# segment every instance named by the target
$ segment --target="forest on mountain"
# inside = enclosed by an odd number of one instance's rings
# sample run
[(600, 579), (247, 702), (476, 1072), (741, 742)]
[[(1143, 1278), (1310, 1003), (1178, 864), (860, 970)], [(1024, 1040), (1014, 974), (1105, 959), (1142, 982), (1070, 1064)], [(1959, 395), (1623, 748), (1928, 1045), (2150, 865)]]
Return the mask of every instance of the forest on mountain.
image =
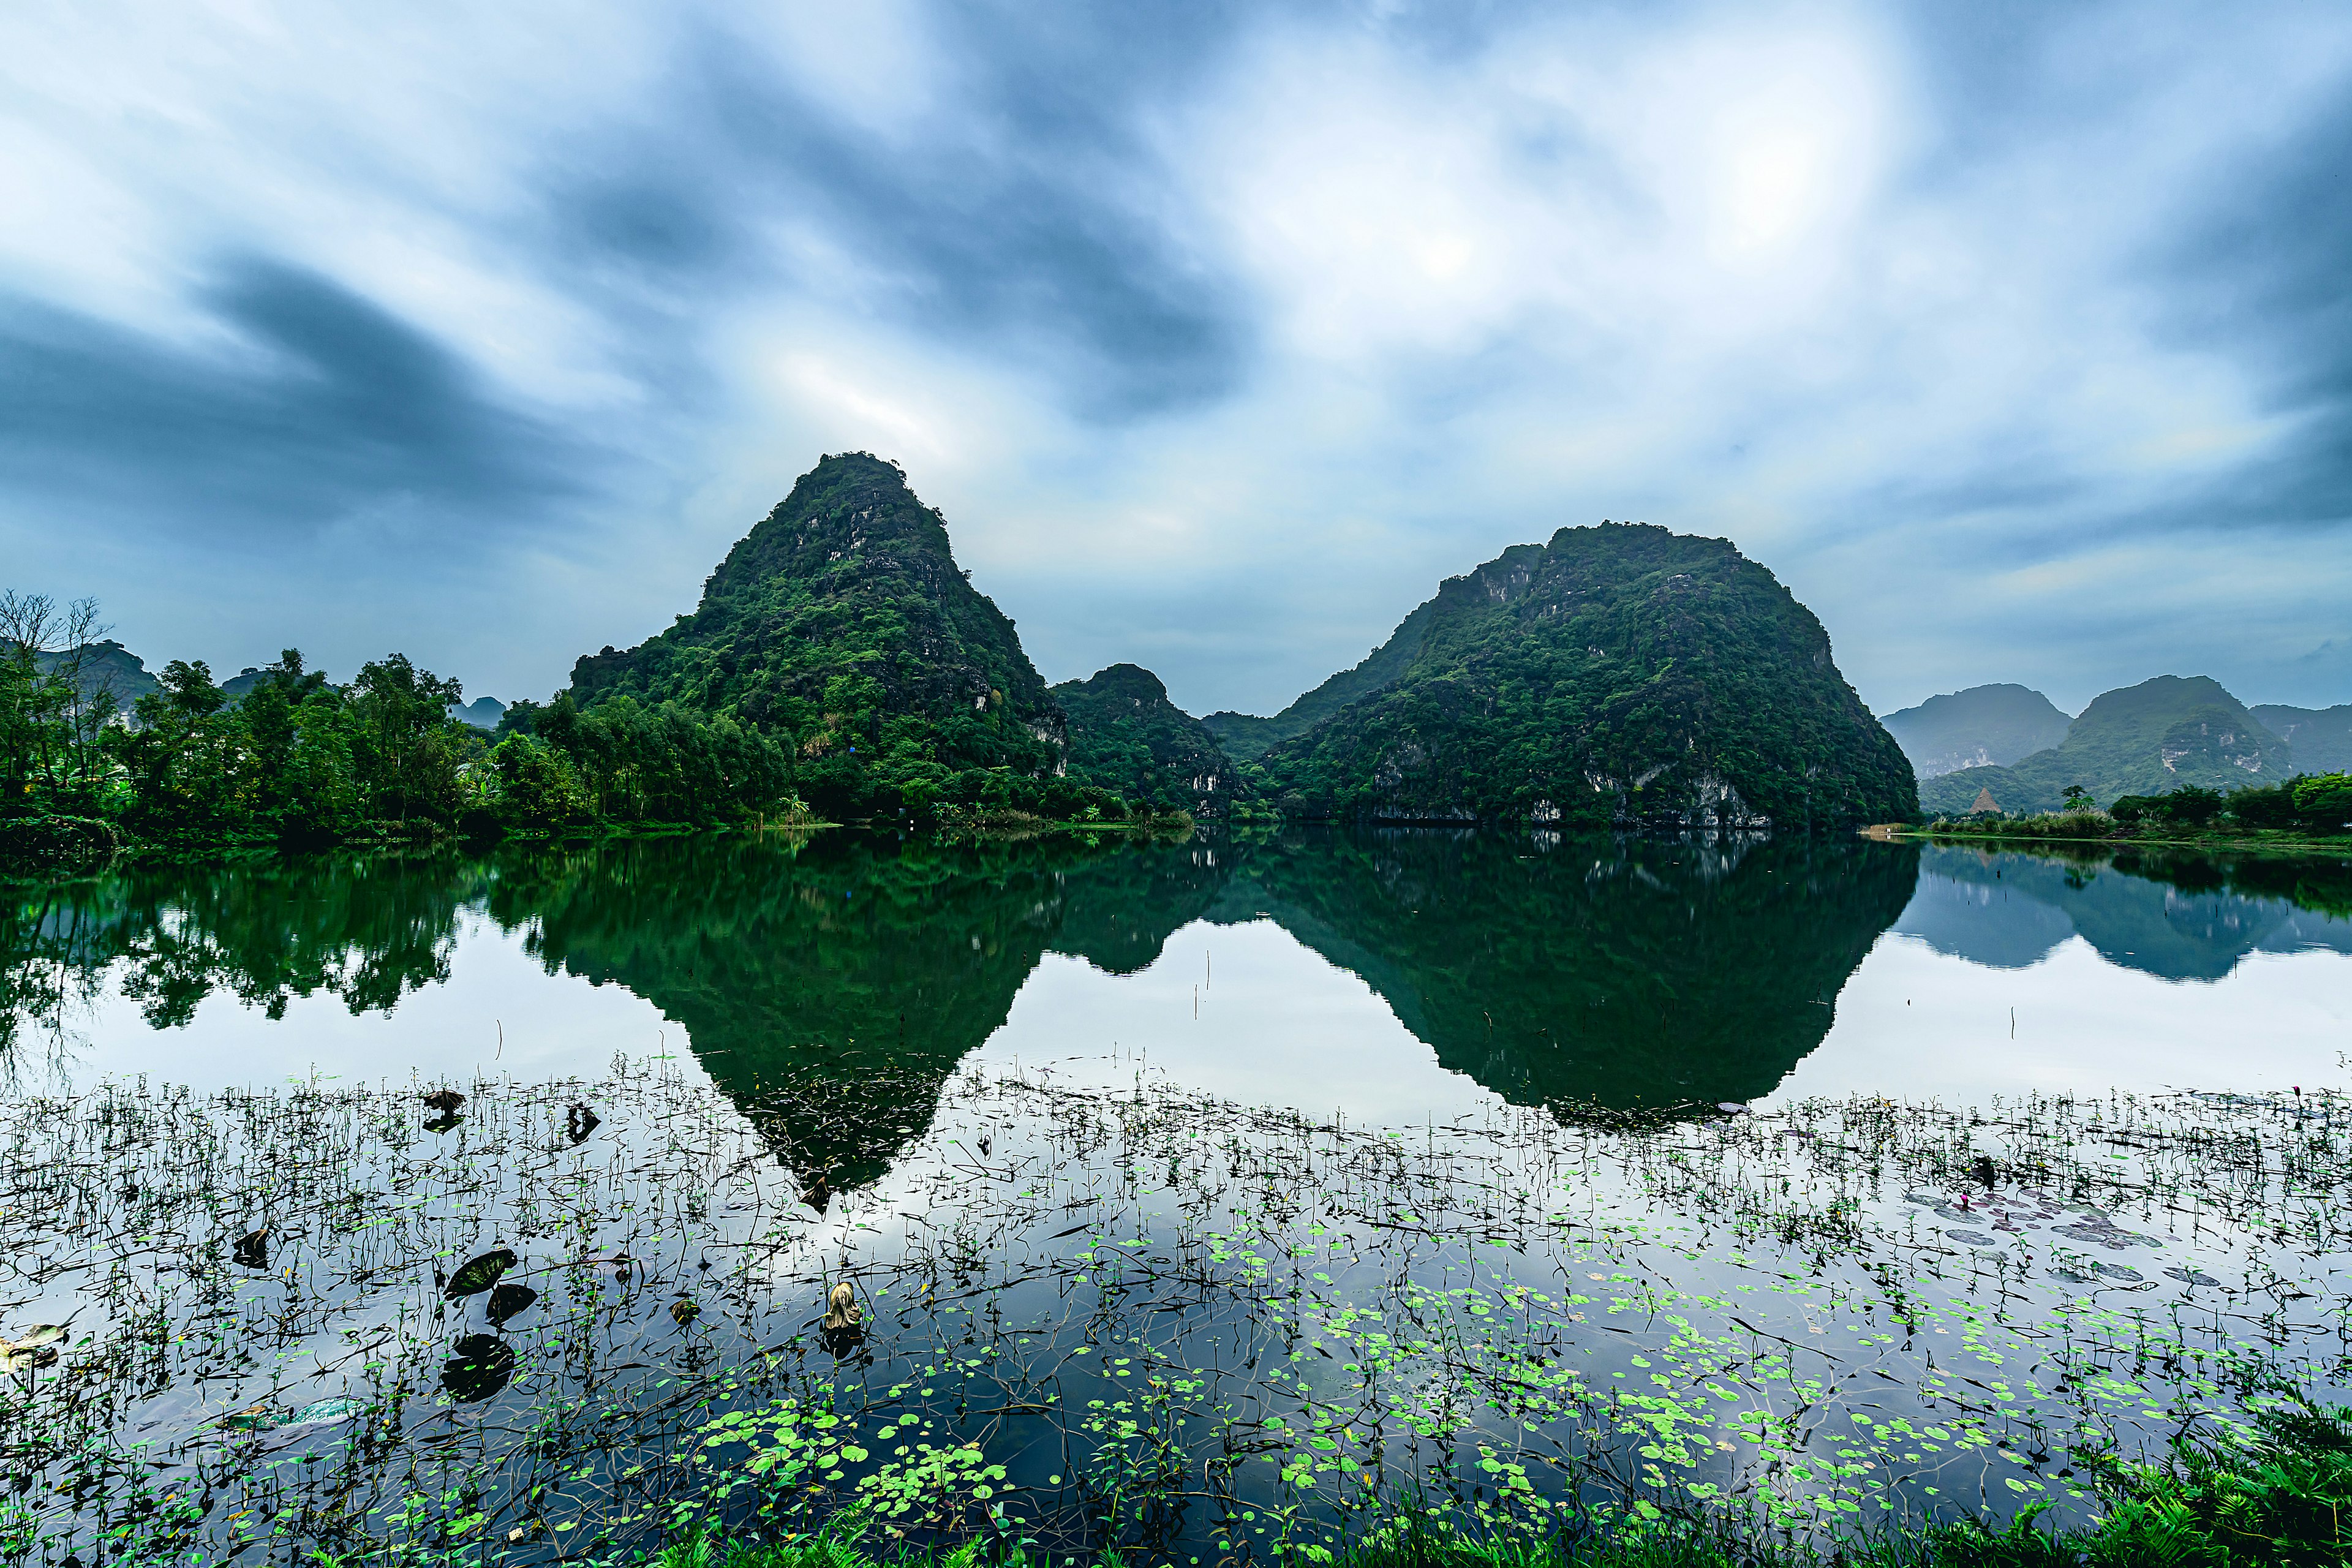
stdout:
[(1974, 808), (1981, 792), (1989, 792), (2000, 810), (2015, 813), (2058, 810), (2065, 805), (2070, 785), (2103, 804), (2128, 795), (2154, 795), (2185, 786), (2221, 791), (2284, 780), (2295, 772), (2293, 748), (2261, 724), (2232, 694), (2210, 678), (2164, 676), (2101, 695), (2071, 722), (2062, 742), (2003, 767), (1969, 767), (1926, 780), (1920, 786), (1921, 807), (1930, 815), (1961, 815)]
[(1523, 545), (1444, 585), (1366, 663), (1285, 711), (1339, 701), (1330, 712), (1259, 754), (1253, 781), (1286, 816), (1412, 820), (1512, 820), (1574, 826), (1772, 827), (1801, 832), (1862, 822), (1909, 819), (1918, 808), (1910, 763), (1834, 667), (1826, 630), (1772, 575), (1725, 541), (1685, 536), (1644, 524), (1560, 529), (1547, 544)]
[(1066, 718), (1023, 649), (1013, 624), (955, 563), (941, 513), (919, 502), (898, 466), (865, 453), (827, 455), (732, 549), (707, 582), (698, 606), (657, 636), (629, 650), (606, 649), (576, 661), (567, 695), (587, 712), (618, 698), (668, 703), (753, 726), (789, 752), (800, 797), (834, 819), (898, 817), (929, 823), (943, 813), (1015, 812), (1058, 817), (1126, 818), (1129, 808), (1118, 795), (1066, 774)]
[(1066, 716), (1070, 774), (1150, 807), (1189, 812), (1196, 817), (1223, 815), (1239, 790), (1239, 770), (1203, 723), (1175, 706), (1158, 676), (1133, 664), (1110, 665), (1087, 679), (1064, 682), (1050, 689)]

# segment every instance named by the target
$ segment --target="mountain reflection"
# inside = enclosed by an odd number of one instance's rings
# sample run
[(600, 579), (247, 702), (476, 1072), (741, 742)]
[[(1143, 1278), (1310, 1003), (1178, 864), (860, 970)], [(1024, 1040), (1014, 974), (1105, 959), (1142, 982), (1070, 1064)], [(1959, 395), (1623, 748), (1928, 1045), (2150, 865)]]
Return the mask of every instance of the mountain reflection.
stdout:
[(1147, 969), (1183, 926), (1268, 921), (1370, 985), (1442, 1064), (1517, 1104), (1661, 1109), (1764, 1095), (1822, 1041), (1843, 984), (1889, 926), (1980, 964), (2021, 967), (2078, 932), (2116, 963), (2173, 977), (2214, 978), (2249, 952), (2319, 944), (2352, 952), (2345, 863), (2141, 856), (2074, 860), (1846, 841), (1663, 841), (1426, 830), (1324, 831), (1165, 843), (1041, 841), (967, 847), (857, 837), (701, 837), (451, 854), (123, 868), (59, 885), (13, 884), (0, 901), (0, 1062), (23, 1061), (80, 996), (102, 987), (131, 995), (155, 1028), (184, 1024), (204, 996), (225, 992), (275, 1017), (296, 997), (331, 994), (355, 1012), (391, 1012), (408, 993), (448, 979), (462, 920), (488, 915), (553, 973), (625, 987), (680, 1026), (706, 1069), (744, 1109), (814, 1196), (873, 1179), (926, 1126), (941, 1082), (997, 1029), (1046, 952), (1074, 955), (1114, 975)]
[(2247, 954), (2322, 948), (2352, 954), (2352, 862), (2332, 858), (2215, 855), (2158, 850), (2077, 854), (1998, 852), (1936, 845), (1922, 853), (1917, 896), (1893, 929), (1923, 939), (1939, 952), (1994, 968), (2020, 969), (2042, 961), (2069, 936), (2079, 934), (2110, 963), (2170, 979), (2211, 982), (2229, 975)]

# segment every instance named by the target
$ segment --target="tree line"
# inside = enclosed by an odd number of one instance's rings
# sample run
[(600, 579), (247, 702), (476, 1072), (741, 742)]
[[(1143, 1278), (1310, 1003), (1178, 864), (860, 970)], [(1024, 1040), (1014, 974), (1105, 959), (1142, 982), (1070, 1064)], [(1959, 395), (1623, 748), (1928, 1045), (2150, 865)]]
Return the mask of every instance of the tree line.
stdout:
[(619, 697), (581, 711), (564, 697), (547, 706), (524, 705), (523, 723), (493, 737), (449, 717), (462, 688), (397, 653), (364, 665), (350, 683), (335, 684), (289, 648), (239, 697), (225, 693), (204, 661), (171, 660), (159, 674), (160, 688), (125, 705), (101, 675), (94, 678), (89, 652), (104, 631), (89, 600), (61, 606), (42, 595), (0, 593), (0, 820), (63, 819), (154, 843), (305, 842), (570, 830), (604, 825), (712, 824), (803, 816), (790, 745), (730, 721)]

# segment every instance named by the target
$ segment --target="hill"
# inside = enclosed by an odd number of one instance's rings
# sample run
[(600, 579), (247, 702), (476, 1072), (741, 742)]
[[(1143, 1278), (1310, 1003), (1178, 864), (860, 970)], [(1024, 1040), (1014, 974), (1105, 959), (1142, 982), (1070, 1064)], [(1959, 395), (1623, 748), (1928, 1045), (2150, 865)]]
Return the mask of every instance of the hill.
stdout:
[(140, 697), (162, 690), (157, 676), (148, 670), (141, 658), (129, 652), (120, 642), (111, 638), (79, 647), (67, 652), (38, 652), (34, 655), (35, 667), (46, 676), (66, 666), (73, 667), (77, 689), (85, 703), (110, 695), (116, 708), (127, 714)]
[(1226, 710), (1208, 715), (1202, 723), (1233, 758), (1253, 762), (1273, 745), (1297, 735), (1357, 700), (1395, 682), (1402, 674), (1418, 649), (1437, 605), (1433, 598), (1408, 616), (1383, 644), (1355, 667), (1334, 675), (1269, 719)]
[(863, 812), (973, 795), (988, 773), (1000, 781), (1052, 779), (1061, 772), (1066, 746), (1064, 714), (1021, 647), (1013, 624), (956, 566), (941, 514), (919, 501), (897, 465), (863, 453), (826, 456), (734, 547), (707, 582), (697, 610), (638, 647), (583, 657), (574, 667), (569, 695), (583, 707), (626, 697), (731, 716), (793, 739), (806, 797), (827, 809)]
[(2016, 814), (2058, 809), (2067, 784), (2081, 784), (2103, 805), (2126, 795), (2160, 795), (2185, 784), (2221, 789), (2278, 782), (2294, 773), (2291, 750), (2211, 678), (2166, 676), (2102, 694), (2074, 721), (2059, 746), (2027, 756), (2011, 766), (1968, 768), (1923, 782), (1921, 806), (1931, 815), (1967, 813), (1980, 789), (1989, 791), (2000, 809)]
[(2313, 773), (2352, 771), (2352, 703), (2319, 710), (2265, 704), (2248, 710), (2254, 720), (2290, 746), (2298, 771)]
[(2070, 719), (2041, 692), (2015, 684), (1990, 684), (1935, 697), (1917, 706), (1885, 715), (1882, 721), (1902, 748), (1921, 781), (1969, 767), (2011, 764), (2034, 752), (2057, 746), (2065, 737)]
[(1916, 808), (1911, 765), (1835, 668), (1826, 631), (1772, 575), (1725, 541), (1685, 536), (1643, 524), (1560, 529), (1548, 544), (1518, 545), (1465, 576), (1448, 580), (1354, 676), (1394, 672), (1300, 732), (1274, 743), (1259, 759), (1264, 784), (1287, 815), (1395, 820), (1530, 820), (1538, 823), (1806, 828), (1909, 816)]
[(1202, 815), (1220, 815), (1234, 795), (1238, 770), (1203, 724), (1171, 703), (1159, 677), (1132, 664), (1112, 664), (1087, 679), (1065, 682), (1049, 689), (1067, 717), (1069, 774), (1132, 801)]
[(494, 699), (485, 696), (476, 698), (471, 703), (449, 705), (449, 716), (476, 729), (490, 731), (496, 731), (506, 711), (506, 705)]

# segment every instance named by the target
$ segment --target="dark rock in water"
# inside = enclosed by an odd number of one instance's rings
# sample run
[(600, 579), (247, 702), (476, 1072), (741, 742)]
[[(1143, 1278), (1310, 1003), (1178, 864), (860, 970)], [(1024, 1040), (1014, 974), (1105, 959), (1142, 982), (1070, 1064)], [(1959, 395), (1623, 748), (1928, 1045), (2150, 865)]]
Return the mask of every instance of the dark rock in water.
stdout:
[(575, 1146), (583, 1142), (600, 1124), (600, 1118), (585, 1104), (572, 1104), (566, 1113), (566, 1133), (571, 1143)]
[(475, 1257), (459, 1267), (446, 1287), (445, 1297), (451, 1300), (480, 1293), (492, 1288), (504, 1273), (520, 1262), (517, 1255), (510, 1249), (500, 1247)]
[(233, 1248), (233, 1259), (236, 1264), (249, 1268), (261, 1269), (268, 1267), (268, 1234), (266, 1228), (258, 1228), (236, 1239)]
[(487, 1306), (487, 1315), (493, 1324), (501, 1327), (514, 1318), (528, 1310), (538, 1300), (538, 1293), (530, 1288), (515, 1282), (501, 1282), (491, 1290)]
[(459, 1339), (453, 1348), (455, 1353), (445, 1364), (442, 1384), (460, 1404), (485, 1401), (503, 1390), (511, 1380), (517, 1358), (512, 1347), (498, 1337), (487, 1334), (471, 1334)]
[(424, 1122), (422, 1130), (436, 1133), (446, 1133), (463, 1123), (464, 1118), (455, 1111), (441, 1114)]
[(446, 1114), (455, 1112), (465, 1103), (467, 1097), (461, 1093), (446, 1088), (423, 1095), (423, 1104), (434, 1110)]
[(681, 1329), (690, 1324), (699, 1316), (700, 1310), (698, 1303), (690, 1299), (682, 1299), (673, 1302), (669, 1313), (674, 1321)]
[(1970, 1163), (1970, 1173), (1979, 1187), (1989, 1189), (1996, 1184), (1998, 1172), (1994, 1163), (1990, 1156), (1979, 1154)]

